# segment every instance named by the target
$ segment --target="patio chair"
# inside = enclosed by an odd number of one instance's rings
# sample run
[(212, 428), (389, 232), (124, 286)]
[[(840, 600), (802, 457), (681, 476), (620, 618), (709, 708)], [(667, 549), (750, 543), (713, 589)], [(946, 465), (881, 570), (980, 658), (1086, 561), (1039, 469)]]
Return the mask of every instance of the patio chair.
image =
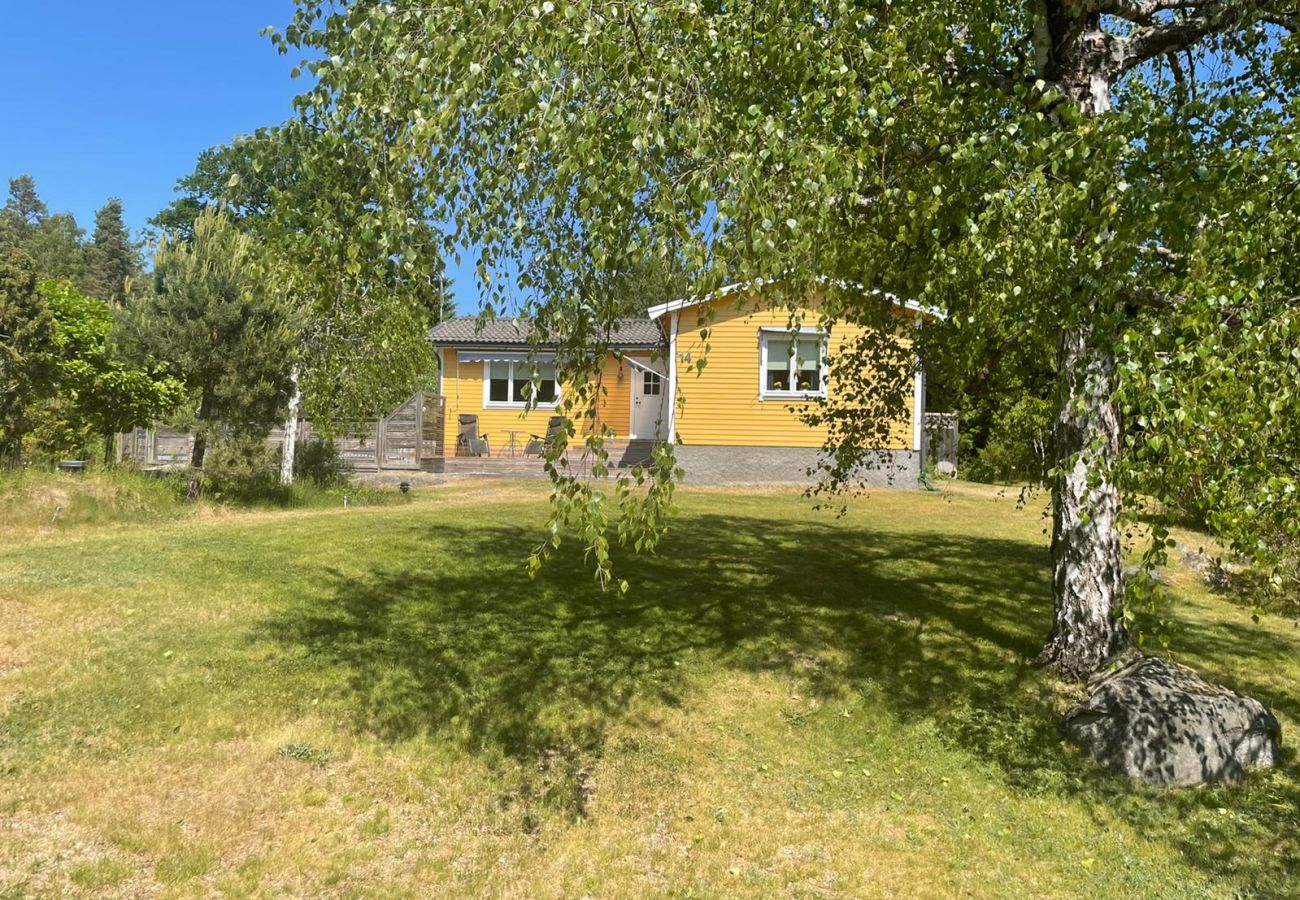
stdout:
[(471, 414), (459, 414), (458, 419), (458, 431), (456, 455), (461, 456), (490, 456), (490, 449), (488, 436), (479, 434), (478, 416)]
[(530, 434), (530, 439), (525, 448), (525, 455), (533, 455), (542, 456), (547, 454), (554, 446), (567, 427), (566, 417), (557, 415), (549, 418), (545, 435)]

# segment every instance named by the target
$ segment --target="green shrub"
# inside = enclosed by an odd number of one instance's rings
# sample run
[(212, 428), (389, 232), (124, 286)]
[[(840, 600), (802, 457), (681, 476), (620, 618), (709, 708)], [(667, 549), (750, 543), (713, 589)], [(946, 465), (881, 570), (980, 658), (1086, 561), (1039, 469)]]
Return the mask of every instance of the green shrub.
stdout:
[(232, 435), (220, 437), (208, 451), (201, 477), (201, 495), (218, 503), (233, 503), (239, 505), (263, 505), (286, 506), (294, 505), (291, 487), (280, 483), (278, 468), (277, 453), (262, 437), (253, 435)]
[(1051, 413), (1048, 402), (1042, 398), (1025, 395), (1005, 410), (992, 426), (983, 449), (972, 452), (969, 446), (962, 447), (963, 455), (972, 453), (963, 460), (962, 475), (969, 480), (984, 482), (1043, 482), (1050, 466)]
[(307, 480), (323, 486), (341, 486), (350, 482), (350, 473), (335, 444), (331, 441), (315, 438), (301, 443), (297, 446), (294, 461), (295, 481)]

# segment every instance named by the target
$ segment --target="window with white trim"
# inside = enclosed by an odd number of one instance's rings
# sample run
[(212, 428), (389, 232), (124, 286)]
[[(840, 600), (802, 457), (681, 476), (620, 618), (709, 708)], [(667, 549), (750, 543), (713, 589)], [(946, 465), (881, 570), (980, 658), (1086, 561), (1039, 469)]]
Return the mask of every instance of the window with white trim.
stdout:
[(559, 399), (554, 362), (542, 362), (536, 364), (539, 377), (534, 397), (533, 365), (526, 361), (506, 361), (498, 360), (484, 363), (488, 368), (485, 391), (485, 405), (495, 406), (540, 407), (554, 407)]
[(761, 370), (760, 375), (760, 398), (782, 399), (826, 396), (827, 370), (825, 356), (825, 334), (814, 330), (763, 330), (760, 335)]

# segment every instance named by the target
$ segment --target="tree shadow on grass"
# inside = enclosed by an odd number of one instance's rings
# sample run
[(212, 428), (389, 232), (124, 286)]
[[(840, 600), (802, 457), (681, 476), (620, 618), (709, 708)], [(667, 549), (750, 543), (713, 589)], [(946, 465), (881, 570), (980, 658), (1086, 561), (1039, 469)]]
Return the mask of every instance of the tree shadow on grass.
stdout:
[[(1292, 833), (1300, 789), (1291, 773), (1274, 774), (1225, 799), (1223, 790), (1154, 794), (1102, 775), (1061, 740), (1051, 682), (1027, 667), (1050, 623), (1048, 553), (1036, 544), (947, 533), (884, 533), (840, 524), (771, 522), (738, 516), (684, 516), (655, 556), (623, 559), (621, 573), (636, 586), (628, 595), (598, 591), (579, 557), (563, 553), (533, 582), (524, 577), (522, 562), (536, 531), (521, 525), (447, 525), (395, 535), (394, 564), (377, 561), (363, 578), (331, 573), (326, 597), (292, 607), (267, 625), (275, 640), (304, 648), (345, 671), (358, 726), (389, 741), (438, 732), (493, 760), (513, 761), (543, 774), (520, 789), (538, 799), (582, 812), (587, 767), (601, 752), (609, 727), (655, 704), (676, 705), (690, 689), (684, 658), (743, 671), (789, 669), (826, 696), (862, 690), (901, 720), (932, 720), (944, 742), (998, 765), (1008, 783), (1025, 792), (1064, 794), (1092, 806), (1100, 820), (1118, 813), (1147, 837), (1172, 844), (1210, 873), (1229, 870), (1251, 884), (1279, 884), (1300, 875)], [(1246, 651), (1244, 635), (1228, 632), (1185, 636), (1208, 655)], [(419, 553), (431, 557), (428, 566), (411, 568)], [(1232, 819), (1216, 812), (1221, 805), (1237, 810)]]

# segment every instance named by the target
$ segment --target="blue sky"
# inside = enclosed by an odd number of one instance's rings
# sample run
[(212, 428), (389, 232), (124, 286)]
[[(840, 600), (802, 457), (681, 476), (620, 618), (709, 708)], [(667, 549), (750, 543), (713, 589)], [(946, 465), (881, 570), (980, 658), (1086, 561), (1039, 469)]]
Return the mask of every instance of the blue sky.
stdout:
[[(293, 14), (293, 0), (0, 0), (4, 27), (0, 34), (0, 179), (30, 173), (51, 212), (72, 212), (89, 232), (95, 210), (111, 195), (122, 199), (128, 226), (136, 230), (172, 199), (175, 180), (192, 170), (199, 151), (260, 127), (281, 122), (292, 115), (291, 100), (304, 83), (289, 78), (295, 59), (279, 56), (259, 31), (268, 25), (283, 26)], [(449, 264), (460, 306), (468, 312), (476, 305), (472, 266)]]

